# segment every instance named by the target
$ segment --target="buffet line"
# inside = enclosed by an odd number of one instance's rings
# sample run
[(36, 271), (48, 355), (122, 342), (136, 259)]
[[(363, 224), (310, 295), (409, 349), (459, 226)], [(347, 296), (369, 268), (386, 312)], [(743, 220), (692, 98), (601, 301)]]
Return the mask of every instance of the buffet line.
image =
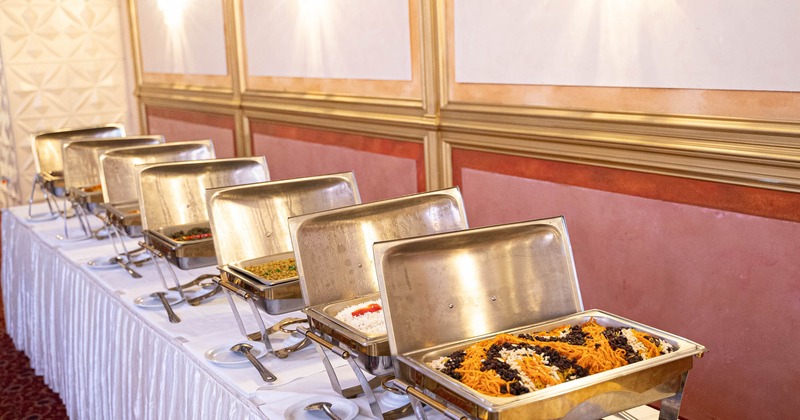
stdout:
[[(265, 385), (279, 380), (275, 366), (314, 351), (323, 365), (332, 390), (342, 397), (366, 400), (372, 416), (387, 419), (436, 416), (458, 419), (579, 419), (608, 417), (645, 404), (660, 403), (659, 419), (677, 419), (685, 381), (695, 358), (704, 355), (704, 345), (601, 310), (584, 310), (565, 220), (559, 217), (470, 229), (459, 189), (450, 188), (362, 204), (355, 176), (352, 172), (271, 181), (265, 157), (216, 158), (211, 140), (166, 143), (162, 135), (127, 136), (119, 124), (39, 133), (33, 139), (37, 173), (31, 193), (28, 215), (31, 222), (64, 219), (58, 241), (109, 240), (115, 254), (98, 256), (88, 263), (122, 269), (136, 282), (145, 263), (155, 267), (162, 288), (136, 298), (136, 305), (162, 308), (169, 323), (183, 322), (173, 308), (177, 305), (199, 306), (223, 295), (242, 340), (206, 353), (207, 360), (220, 364), (249, 363)], [(346, 407), (321, 401), (301, 408), (332, 418), (356, 415)], [(186, 281), (186, 272), (205, 267), (217, 270)], [(44, 213), (34, 213), (35, 200), (47, 203)], [(287, 339), (274, 343), (276, 334)]]

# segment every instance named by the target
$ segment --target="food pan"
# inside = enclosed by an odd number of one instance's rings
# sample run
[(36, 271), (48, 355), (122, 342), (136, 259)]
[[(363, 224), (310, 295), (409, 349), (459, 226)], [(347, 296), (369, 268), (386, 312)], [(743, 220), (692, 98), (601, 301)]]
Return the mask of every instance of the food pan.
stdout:
[(207, 192), (210, 221), (213, 232), (218, 264), (222, 267), (230, 264), (230, 270), (225, 270), (228, 278), (240, 277), (235, 285), (250, 293), (261, 297), (258, 307), (273, 315), (300, 309), (303, 305), (298, 278), (276, 282), (269, 282), (242, 270), (243, 266), (253, 260), (273, 261), (284, 255), (294, 256), (287, 221), (288, 217), (361, 203), (354, 175), (350, 172), (341, 173), (213, 189)]
[(101, 206), (105, 208), (112, 224), (130, 236), (141, 236), (142, 227), (138, 201), (139, 193), (137, 189), (135, 166), (152, 163), (208, 159), (215, 158), (212, 140), (198, 140), (196, 141), (176, 142), (153, 145), (122, 147), (108, 150), (101, 154), (99, 158), (100, 177), (104, 202)]
[[(372, 243), (379, 241), (458, 230), (468, 228), (460, 191), (456, 188), (442, 190), (418, 194), (290, 218), (289, 227), (298, 265), (298, 269), (304, 302), (307, 307), (304, 311), (309, 317), (312, 326), (319, 329), (331, 329), (341, 332), (340, 338), (347, 338), (339, 341), (352, 350), (360, 349), (367, 352), (367, 357), (389, 358), (384, 346), (377, 345), (364, 348), (358, 344), (372, 339), (366, 336), (355, 339), (348, 338), (349, 332), (342, 329), (334, 318), (316, 306), (339, 302), (356, 301), (379, 291), (373, 262)], [(368, 363), (359, 366), (375, 376), (386, 372), (374, 370), (375, 365), (385, 368), (391, 365), (391, 360), (372, 360)], [(385, 336), (373, 340), (387, 341)]]
[(202, 239), (184, 240), (177, 240), (172, 238), (173, 234), (181, 231), (186, 232), (195, 228), (205, 228), (210, 232), (209, 224), (207, 223), (194, 223), (182, 225), (162, 227), (152, 230), (143, 231), (152, 247), (161, 252), (169, 262), (178, 267), (185, 270), (213, 265), (216, 261), (216, 257), (214, 252), (213, 237), (210, 236)]
[(240, 290), (244, 290), (254, 296), (258, 307), (269, 314), (280, 314), (296, 310), (303, 305), (297, 276), (276, 280), (270, 280), (262, 277), (250, 271), (246, 267), (290, 258), (294, 258), (294, 253), (290, 251), (263, 257), (233, 262), (219, 267), (221, 274), (226, 278), (222, 279), (235, 286)]
[(108, 204), (100, 204), (106, 210), (106, 216), (111, 224), (124, 233), (129, 237), (137, 237), (142, 236), (141, 216), (138, 201), (131, 201), (133, 202), (119, 203), (114, 205)]
[[(164, 246), (162, 252), (170, 253), (178, 245), (165, 236), (186, 227), (205, 226), (210, 227), (208, 212), (206, 204), (206, 189), (266, 181), (269, 175), (264, 156), (147, 164), (136, 166), (136, 174), (137, 190), (141, 192), (139, 200), (144, 237), (154, 240), (153, 246), (160, 244)], [(182, 245), (184, 256), (188, 259), (181, 259), (177, 255), (169, 257), (168, 260), (180, 262), (179, 268), (206, 266), (215, 264), (213, 238), (200, 245)]]
[[(640, 405), (675, 396), (680, 399), (684, 377), (693, 364), (691, 356), (700, 355), (706, 350), (703, 346), (662, 331), (598, 310), (584, 311), (575, 271), (571, 247), (564, 218), (555, 218), (377, 243), (374, 247), (379, 287), (386, 318), (390, 351), (396, 357), (395, 376), (410, 385), (409, 392), (416, 396), (431, 397), (439, 403), (475, 418), (503, 419), (598, 418)], [(677, 348), (675, 352), (517, 396), (503, 397), (486, 396), (435, 370), (427, 364), (432, 360), (503, 332), (513, 333), (543, 331), (565, 324), (580, 324), (592, 317), (605, 326), (628, 326), (664, 339)], [(426, 334), (419, 334), (419, 328), (425, 328)]]

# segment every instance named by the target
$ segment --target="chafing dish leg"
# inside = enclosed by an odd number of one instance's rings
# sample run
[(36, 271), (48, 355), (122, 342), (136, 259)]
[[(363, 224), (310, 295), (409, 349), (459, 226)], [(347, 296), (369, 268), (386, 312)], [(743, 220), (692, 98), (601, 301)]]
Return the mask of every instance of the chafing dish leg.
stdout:
[(688, 375), (688, 371), (682, 374), (678, 390), (675, 395), (661, 400), (661, 406), (659, 414), (659, 420), (677, 420), (679, 417), (679, 411), (682, 399), (682, 396)]
[[(56, 211), (53, 210), (53, 202), (44, 185), (40, 175), (36, 174), (33, 181), (31, 191), (29, 198), (28, 217), (29, 220), (37, 220), (41, 221), (46, 220), (52, 220), (60, 215), (60, 211), (56, 204)], [(37, 188), (39, 189), (45, 202), (48, 206), (49, 214), (39, 215), (34, 216), (32, 212), (32, 208), (35, 201), (35, 193)]]
[(265, 346), (267, 350), (271, 355), (274, 351), (269, 340), (269, 337), (267, 333), (267, 328), (255, 304), (253, 296), (250, 296), (250, 298), (246, 299), (255, 317), (261, 333), (261, 341)]
[(223, 286), (223, 291), (227, 299), (235, 318), (238, 327), (241, 334), (245, 336), (248, 335), (244, 326), (243, 321), (234, 301), (231, 295), (231, 291), (224, 287)]

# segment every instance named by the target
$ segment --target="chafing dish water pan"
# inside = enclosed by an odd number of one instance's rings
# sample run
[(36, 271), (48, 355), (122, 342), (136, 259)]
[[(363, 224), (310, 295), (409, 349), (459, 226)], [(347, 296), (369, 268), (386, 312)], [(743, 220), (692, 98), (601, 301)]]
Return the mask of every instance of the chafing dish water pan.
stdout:
[[(705, 347), (674, 335), (598, 310), (583, 311), (569, 238), (563, 218), (547, 219), (378, 243), (374, 247), (376, 267), (385, 314), (391, 354), (396, 357), (395, 374), (409, 394), (453, 416), (467, 415), (478, 419), (514, 419), (597, 418), (662, 399), (662, 418), (676, 418), (685, 379), (694, 357), (702, 355)], [(581, 324), (591, 318), (602, 325), (631, 327), (663, 339), (676, 347), (674, 352), (517, 396), (491, 397), (480, 393), (428, 366), (431, 360), (504, 332), (513, 334), (544, 331), (566, 324)], [(426, 334), (419, 334), (419, 328), (425, 328)]]
[(266, 161), (264, 156), (148, 164), (136, 166), (137, 174), (137, 190), (141, 192), (139, 202), (144, 236), (157, 251), (167, 256), (168, 260), (182, 269), (187, 269), (211, 265), (217, 262), (212, 239), (186, 242), (179, 245), (174, 241), (164, 239), (178, 230), (194, 227), (209, 227), (209, 219), (206, 201), (206, 189), (266, 181), (269, 177)]

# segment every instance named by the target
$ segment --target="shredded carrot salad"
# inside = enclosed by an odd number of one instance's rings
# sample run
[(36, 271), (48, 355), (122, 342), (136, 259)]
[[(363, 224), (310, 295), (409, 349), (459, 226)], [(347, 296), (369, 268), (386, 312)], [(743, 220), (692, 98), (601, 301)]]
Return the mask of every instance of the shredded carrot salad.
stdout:
[(519, 395), (632, 363), (673, 351), (668, 342), (631, 328), (617, 327), (604, 327), (591, 318), (587, 323), (576, 326), (561, 326), (546, 332), (519, 335), (501, 334), (430, 362), (434, 368), (476, 390), (490, 396), (504, 396)]

